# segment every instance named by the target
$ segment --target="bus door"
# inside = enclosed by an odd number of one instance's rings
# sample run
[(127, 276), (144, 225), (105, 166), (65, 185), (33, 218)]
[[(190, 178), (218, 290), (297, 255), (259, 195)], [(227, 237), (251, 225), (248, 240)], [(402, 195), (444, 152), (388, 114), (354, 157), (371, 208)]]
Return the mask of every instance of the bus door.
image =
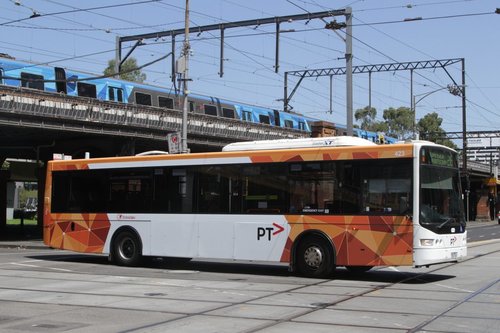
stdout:
[(280, 261), (288, 237), (289, 227), (285, 217), (287, 211), (285, 207), (287, 182), (284, 169), (285, 164), (277, 165), (248, 165), (241, 168), (241, 178), (231, 180), (231, 212), (233, 217), (234, 247), (234, 258), (248, 260), (265, 260)]

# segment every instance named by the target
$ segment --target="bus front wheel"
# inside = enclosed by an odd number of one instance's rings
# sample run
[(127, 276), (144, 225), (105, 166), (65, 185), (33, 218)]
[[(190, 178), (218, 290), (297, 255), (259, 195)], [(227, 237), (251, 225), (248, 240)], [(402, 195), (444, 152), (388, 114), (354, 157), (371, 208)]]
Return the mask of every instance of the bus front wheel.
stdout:
[(139, 264), (141, 260), (142, 256), (141, 243), (137, 235), (129, 230), (123, 231), (118, 234), (115, 239), (112, 246), (112, 258), (114, 262), (118, 265), (123, 266), (135, 266)]
[(297, 266), (299, 273), (307, 277), (320, 278), (324, 278), (330, 276), (333, 272), (335, 268), (334, 261), (334, 253), (332, 247), (324, 238), (317, 236), (309, 236), (301, 241), (298, 247), (296, 261), (297, 259)]

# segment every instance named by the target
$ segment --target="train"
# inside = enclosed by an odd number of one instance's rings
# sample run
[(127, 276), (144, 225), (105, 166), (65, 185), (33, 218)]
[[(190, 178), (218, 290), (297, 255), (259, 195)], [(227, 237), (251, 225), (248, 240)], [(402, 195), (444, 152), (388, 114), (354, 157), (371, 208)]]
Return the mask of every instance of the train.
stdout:
[[(18, 60), (5, 54), (0, 54), (0, 84), (11, 86), (35, 89), (43, 91), (115, 102), (149, 106), (172, 109), (182, 109), (183, 103), (182, 95), (174, 90), (162, 87), (107, 77), (99, 76), (54, 66), (41, 65)], [(254, 123), (260, 123), (308, 132), (312, 132), (312, 124), (319, 120), (294, 112), (288, 112), (237, 102), (216, 97), (197, 94), (188, 94), (189, 112), (205, 114), (216, 117), (231, 118)], [(396, 139), (379, 132), (373, 132), (354, 128), (354, 135), (378, 143), (396, 143)], [(336, 133), (342, 135), (346, 133), (346, 126), (335, 124)]]

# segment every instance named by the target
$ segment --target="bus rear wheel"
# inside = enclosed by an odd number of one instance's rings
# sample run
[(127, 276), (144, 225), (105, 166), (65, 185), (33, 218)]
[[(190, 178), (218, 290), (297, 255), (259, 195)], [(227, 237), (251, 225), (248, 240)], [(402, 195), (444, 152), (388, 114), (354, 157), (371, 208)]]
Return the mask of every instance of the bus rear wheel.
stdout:
[(113, 242), (112, 249), (112, 258), (114, 262), (118, 265), (123, 266), (137, 266), (140, 262), (142, 258), (142, 254), (141, 243), (137, 235), (129, 230), (123, 231), (118, 234)]
[(334, 261), (334, 252), (331, 245), (324, 238), (317, 236), (309, 236), (301, 241), (297, 249), (297, 258), (296, 256), (297, 267), (300, 274), (307, 277), (318, 278), (322, 278), (329, 277), (333, 272), (335, 268)]

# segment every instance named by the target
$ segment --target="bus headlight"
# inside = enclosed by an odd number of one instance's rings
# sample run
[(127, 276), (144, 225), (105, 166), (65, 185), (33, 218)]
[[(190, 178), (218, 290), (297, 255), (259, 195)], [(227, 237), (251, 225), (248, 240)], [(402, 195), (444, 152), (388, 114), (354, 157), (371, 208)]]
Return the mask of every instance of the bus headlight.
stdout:
[(434, 245), (434, 241), (436, 240), (432, 239), (420, 239), (420, 245), (423, 246), (432, 246)]

